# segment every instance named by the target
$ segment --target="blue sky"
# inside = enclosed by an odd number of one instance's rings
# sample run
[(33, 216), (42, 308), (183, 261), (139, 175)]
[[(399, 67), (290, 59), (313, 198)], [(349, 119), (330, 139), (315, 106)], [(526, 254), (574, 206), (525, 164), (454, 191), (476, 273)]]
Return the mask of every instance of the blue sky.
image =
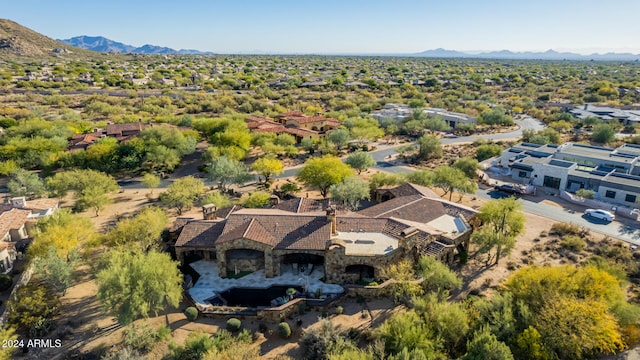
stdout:
[(373, 0), (310, 1), (268, 0), (188, 0), (176, 1), (162, 0), (150, 1), (128, 0), (87, 1), (69, 0), (2, 0), (0, 17), (10, 19), (53, 38), (67, 38), (80, 35), (98, 35), (136, 46), (147, 44), (225, 53), (251, 52), (292, 53), (412, 53), (438, 48), (472, 51), (485, 50), (543, 51), (550, 49), (583, 53), (611, 51), (640, 53), (640, 27), (637, 20), (640, 13), (640, 0), (533, 0), (395, 0), (391, 1)]

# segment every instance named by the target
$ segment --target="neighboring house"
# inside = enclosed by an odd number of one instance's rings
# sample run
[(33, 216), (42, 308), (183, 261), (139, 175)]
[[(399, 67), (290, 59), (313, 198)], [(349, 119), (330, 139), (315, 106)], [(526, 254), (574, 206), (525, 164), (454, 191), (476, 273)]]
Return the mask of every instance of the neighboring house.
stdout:
[(438, 116), (444, 119), (450, 127), (454, 129), (460, 125), (464, 125), (469, 124), (475, 125), (477, 121), (476, 117), (471, 117), (465, 114), (453, 112), (438, 108), (427, 108), (422, 110), (426, 115), (430, 117), (434, 117)]
[(0, 242), (0, 273), (5, 274), (10, 273), (13, 269), (13, 265), (17, 254), (16, 249), (14, 244), (9, 242)]
[(320, 116), (307, 116), (299, 111), (290, 111), (285, 113), (275, 116), (275, 121), (289, 128), (295, 128), (313, 131), (322, 134), (338, 128), (341, 124), (338, 120), (331, 118), (327, 118)]
[(521, 143), (503, 151), (500, 161), (501, 166), (510, 168), (512, 179), (518, 182), (554, 189), (575, 192), (580, 189), (594, 190), (596, 200), (634, 207), (640, 196), (640, 145), (626, 144), (614, 149), (610, 148), (571, 143), (566, 143), (562, 145), (541, 145), (526, 143)]
[(446, 121), (451, 128), (455, 128), (460, 125), (465, 124), (476, 124), (477, 119), (469, 116), (465, 114), (452, 112), (443, 109), (437, 108), (414, 109), (404, 104), (395, 104), (391, 103), (385, 105), (383, 109), (377, 110), (372, 113), (372, 115), (376, 120), (380, 121), (384, 119), (392, 119), (400, 121), (403, 121), (411, 117), (415, 111), (421, 111), (429, 117), (440, 117)]
[(379, 198), (388, 200), (355, 213), (331, 206), (328, 200), (320, 201), (304, 198), (298, 198), (280, 202), (276, 200), (270, 209), (225, 209), (217, 210), (211, 205), (203, 209), (206, 220), (181, 221), (173, 229), (178, 234), (175, 246), (176, 255), (183, 264), (202, 259), (216, 261), (220, 276), (224, 277), (230, 272), (265, 270), (265, 277), (273, 277), (301, 266), (323, 268), (326, 283), (353, 283), (360, 280), (371, 281), (378, 279), (386, 266), (407, 257), (414, 257), (420, 254), (428, 254), (446, 262), (452, 261), (456, 252), (467, 252), (472, 228), (467, 221), (476, 214), (475, 210), (443, 200), (428, 189), (410, 184), (393, 189), (382, 189)]
[(315, 139), (321, 135), (316, 131), (293, 127), (289, 127), (275, 121), (267, 116), (263, 117), (250, 115), (245, 119), (248, 129), (252, 132), (256, 132), (273, 133), (277, 134), (282, 133), (287, 133), (295, 137), (297, 143), (301, 143), (302, 139), (308, 138)]
[(156, 127), (163, 126), (175, 128), (180, 128), (174, 125), (163, 123), (144, 123), (141, 121), (130, 123), (122, 123), (116, 124), (112, 123), (108, 123), (105, 129), (94, 128), (93, 132), (85, 134), (74, 134), (68, 144), (69, 151), (84, 150), (101, 138), (106, 137), (114, 138), (119, 142), (124, 142), (133, 138), (139, 135), (141, 131), (149, 127)]
[(632, 125), (640, 123), (640, 110), (625, 110), (608, 107), (597, 106), (589, 104), (584, 105), (567, 111), (573, 115), (573, 116), (580, 119), (584, 119), (590, 117), (594, 117), (604, 121), (615, 119), (625, 125)]

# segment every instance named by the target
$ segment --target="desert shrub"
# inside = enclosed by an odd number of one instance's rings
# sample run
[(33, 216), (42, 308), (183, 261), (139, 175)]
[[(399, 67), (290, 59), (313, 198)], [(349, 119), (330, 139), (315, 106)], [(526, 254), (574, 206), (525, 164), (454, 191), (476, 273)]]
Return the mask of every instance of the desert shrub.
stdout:
[(198, 310), (194, 307), (189, 307), (185, 309), (184, 313), (188, 321), (193, 321), (197, 320), (198, 314)]
[(146, 358), (137, 351), (126, 347), (119, 350), (119, 351), (107, 353), (105, 356), (101, 357), (102, 360), (143, 360)]
[(13, 282), (12, 277), (11, 275), (5, 274), (1, 274), (0, 277), (0, 291), (4, 291), (10, 288)]
[(351, 343), (345, 336), (341, 329), (330, 321), (325, 319), (320, 322), (319, 326), (305, 329), (301, 341), (301, 345), (308, 360), (321, 360), (328, 359), (331, 353), (340, 353), (343, 349), (348, 348)]
[(343, 314), (344, 310), (345, 309), (341, 306), (337, 306), (336, 309), (336, 314), (339, 315)]
[(46, 287), (31, 281), (30, 283), (20, 288), (17, 292), (17, 301), (11, 300), (7, 301), (7, 308), (10, 309), (8, 320), (8, 324), (16, 326), (19, 330), (28, 331), (36, 326), (37, 331), (41, 331), (43, 325), (51, 325), (44, 320), (53, 319), (59, 312), (59, 300), (55, 293), (54, 293)]
[(574, 224), (564, 223), (556, 223), (554, 224), (553, 224), (550, 231), (552, 234), (556, 234), (562, 237), (566, 235), (580, 235), (581, 233), (581, 228)]
[(290, 337), (291, 335), (291, 329), (288, 323), (286, 322), (281, 322), (278, 326), (278, 333), (281, 338), (286, 339)]
[(587, 245), (586, 241), (580, 237), (576, 235), (566, 235), (562, 237), (562, 239), (559, 245), (563, 248), (578, 252), (582, 251)]
[(227, 320), (226, 327), (228, 331), (233, 332), (240, 330), (241, 326), (241, 322), (239, 319), (235, 318), (229, 318), (231, 319)]
[(134, 324), (123, 331), (123, 341), (125, 345), (137, 351), (145, 353), (150, 351), (156, 343), (163, 341), (169, 338), (171, 333), (170, 329), (165, 326), (161, 326), (155, 332), (148, 323), (144, 323), (141, 325), (136, 325)]
[(576, 195), (582, 198), (587, 199), (593, 199), (595, 195), (595, 193), (593, 190), (579, 189), (580, 190), (576, 191)]
[(40, 338), (49, 333), (55, 328), (56, 324), (54, 320), (46, 318), (41, 318), (34, 324), (32, 326), (29, 330), (29, 336), (32, 338)]

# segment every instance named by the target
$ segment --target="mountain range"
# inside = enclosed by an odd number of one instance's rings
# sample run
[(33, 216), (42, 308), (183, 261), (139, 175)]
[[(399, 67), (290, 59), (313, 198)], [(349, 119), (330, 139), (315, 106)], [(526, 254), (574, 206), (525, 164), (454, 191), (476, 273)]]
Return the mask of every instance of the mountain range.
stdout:
[[(198, 54), (207, 55), (215, 53), (189, 49), (176, 50), (171, 48), (152, 45), (137, 47), (111, 40), (101, 36), (79, 36), (63, 40), (55, 40), (7, 19), (0, 19), (0, 60), (16, 58), (34, 59), (41, 59), (45, 57), (60, 58), (80, 58), (100, 56), (87, 50), (103, 53), (171, 54)], [(640, 54), (624, 53), (611, 53), (583, 55), (575, 53), (550, 50), (543, 52), (515, 52), (507, 50), (483, 52), (464, 52), (439, 48), (418, 53), (391, 54), (387, 53), (366, 54), (326, 53), (316, 55), (367, 56), (388, 56), (438, 58), (470, 58), (503, 59), (561, 60), (634, 61), (640, 61)], [(255, 55), (261, 52), (247, 52)]]
[(507, 50), (472, 53), (439, 48), (434, 50), (429, 50), (415, 54), (412, 56), (435, 58), (475, 58), (498, 59), (516, 59), (547, 60), (584, 60), (611, 61), (640, 61), (640, 55), (629, 53), (617, 53), (593, 54), (585, 55), (569, 52), (559, 52), (552, 50), (548, 50), (544, 52), (514, 52)]
[(170, 48), (147, 44), (139, 47), (134, 46), (111, 40), (101, 36), (87, 36), (83, 35), (66, 39), (60, 39), (59, 41), (65, 44), (81, 48), (98, 52), (111, 53), (123, 53), (146, 54), (194, 54), (209, 55), (214, 53), (210, 52), (206, 52), (190, 49), (183, 49), (177, 50)]

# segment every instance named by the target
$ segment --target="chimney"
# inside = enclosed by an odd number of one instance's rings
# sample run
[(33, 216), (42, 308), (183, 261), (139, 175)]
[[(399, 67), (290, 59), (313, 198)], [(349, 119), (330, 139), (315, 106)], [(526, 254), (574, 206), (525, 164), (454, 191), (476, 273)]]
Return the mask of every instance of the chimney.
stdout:
[(271, 195), (269, 199), (269, 203), (271, 206), (275, 206), (279, 204), (280, 200), (280, 198), (276, 195)]
[(12, 207), (20, 209), (26, 207), (26, 198), (23, 196), (19, 197), (17, 197), (11, 198), (11, 201)]
[(337, 223), (336, 210), (334, 206), (331, 205), (326, 208), (326, 220), (331, 222), (331, 235), (337, 235)]
[(204, 220), (215, 220), (217, 216), (216, 215), (216, 211), (217, 209), (215, 204), (207, 204), (202, 207), (203, 217)]

